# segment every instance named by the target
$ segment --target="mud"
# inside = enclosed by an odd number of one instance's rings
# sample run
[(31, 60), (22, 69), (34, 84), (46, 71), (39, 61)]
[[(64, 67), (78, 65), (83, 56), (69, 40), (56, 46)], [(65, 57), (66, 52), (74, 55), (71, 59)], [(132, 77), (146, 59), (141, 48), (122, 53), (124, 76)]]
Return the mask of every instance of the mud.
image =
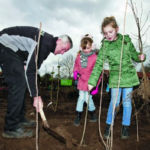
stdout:
[[(98, 122), (94, 123), (90, 122), (90, 117), (88, 113), (87, 124), (85, 134), (84, 143), (81, 147), (80, 143), (83, 132), (84, 125), (84, 121), (86, 109), (86, 105), (84, 105), (84, 112), (83, 112), (80, 126), (77, 127), (72, 125), (75, 117), (76, 117), (75, 110), (78, 96), (78, 92), (79, 91), (75, 90), (71, 92), (73, 93), (68, 93), (68, 95), (63, 96), (63, 91), (61, 91), (61, 95), (59, 96), (58, 107), (55, 113), (50, 105), (46, 110), (46, 107), (50, 101), (49, 91), (45, 91), (43, 95), (44, 105), (44, 111), (50, 128), (57, 132), (61, 135), (67, 139), (67, 144), (61, 142), (57, 139), (50, 135), (43, 129), (41, 120), (39, 115), (39, 125), (38, 144), (39, 150), (98, 150), (106, 150), (100, 138), (99, 133), (99, 126)], [(117, 114), (115, 121), (113, 139), (113, 150), (150, 150), (150, 125), (143, 110), (138, 116), (139, 132), (139, 142), (137, 142), (136, 121), (135, 117), (132, 118), (130, 129), (130, 138), (127, 140), (122, 140), (120, 136), (121, 131), (122, 113), (122, 107)], [(5, 115), (7, 110), (7, 100), (6, 96), (8, 91), (1, 91), (0, 96), (0, 150), (36, 150), (36, 136), (31, 138), (15, 139), (6, 139), (1, 136), (3, 131)], [(103, 93), (102, 106), (101, 121), (100, 119), (101, 124), (100, 128), (103, 135), (105, 128), (105, 124), (109, 102), (109, 94), (104, 91)], [(28, 119), (35, 120), (36, 116), (34, 107), (32, 105), (32, 100), (28, 93), (26, 97), (27, 105), (27, 111), (26, 115)], [(100, 94), (93, 97), (96, 107), (96, 113), (98, 117), (99, 112), (99, 108)], [(35, 132), (36, 132), (36, 128), (32, 128)]]

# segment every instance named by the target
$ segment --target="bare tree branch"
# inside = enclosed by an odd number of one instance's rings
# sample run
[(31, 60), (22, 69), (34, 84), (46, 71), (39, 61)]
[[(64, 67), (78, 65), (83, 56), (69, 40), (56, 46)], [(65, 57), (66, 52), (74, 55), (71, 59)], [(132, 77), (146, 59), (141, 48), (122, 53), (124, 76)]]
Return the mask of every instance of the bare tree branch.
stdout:
[(136, 12), (137, 17), (138, 15), (138, 10), (136, 6), (136, 3), (134, 3)]
[[(141, 1), (141, 12), (140, 21), (140, 25), (141, 27), (142, 16), (143, 12), (142, 3)], [(141, 28), (141, 30), (142, 30), (142, 29)]]
[[(146, 53), (146, 52), (150, 51), (150, 49), (147, 50), (143, 52)], [(147, 48), (150, 47), (150, 45), (145, 47), (143, 48)]]
[(149, 25), (145, 32), (141, 35), (144, 36), (148, 30), (150, 26), (150, 25)]
[(138, 19), (136, 12), (135, 14), (135, 9), (133, 4), (132, 1), (133, 0), (130, 0), (131, 4), (132, 11), (134, 15), (135, 20), (137, 25), (138, 31), (138, 39), (139, 43), (138, 41), (139, 47), (139, 49), (142, 54), (143, 48), (143, 46), (141, 36), (141, 31), (140, 33), (141, 29), (140, 31), (139, 17)]
[(147, 38), (147, 34), (145, 40), (143, 43), (143, 50), (144, 48), (145, 43), (146, 45)]
[(138, 37), (136, 34), (134, 34), (131, 32), (132, 35)]
[[(133, 96), (137, 99), (139, 98), (142, 102), (143, 103), (140, 107), (137, 113), (141, 110), (147, 108), (147, 110), (149, 110), (150, 96), (149, 89), (150, 91), (150, 81), (147, 76), (146, 73), (146, 66), (145, 68), (142, 61), (141, 63), (141, 68), (143, 75), (141, 82), (141, 83), (138, 89), (135, 89), (132, 93)], [(140, 30), (141, 19), (140, 21), (140, 25), (139, 22), (139, 18), (138, 18), (133, 5), (132, 0), (130, 0), (131, 4), (132, 11), (134, 15), (138, 30), (138, 42), (140, 53), (143, 53), (143, 49), (145, 48), (144, 45), (146, 42), (145, 40), (143, 45), (142, 38), (146, 33), (148, 30), (150, 26), (150, 24), (144, 33), (142, 34), (141, 32), (144, 27), (146, 24), (149, 17), (150, 12), (149, 12), (145, 21), (141, 29)], [(148, 111), (146, 111), (148, 119), (150, 120), (149, 117), (150, 112)], [(142, 19), (142, 15), (141, 13), (141, 17)], [(141, 7), (142, 9), (142, 6)]]
[(141, 32), (144, 27), (149, 17), (150, 13), (150, 10), (145, 21), (142, 27), (141, 28)]
[(75, 57), (74, 59), (73, 55), (68, 55), (67, 57), (60, 62), (61, 70), (61, 76), (63, 76), (67, 78), (71, 78), (73, 70), (74, 64)]

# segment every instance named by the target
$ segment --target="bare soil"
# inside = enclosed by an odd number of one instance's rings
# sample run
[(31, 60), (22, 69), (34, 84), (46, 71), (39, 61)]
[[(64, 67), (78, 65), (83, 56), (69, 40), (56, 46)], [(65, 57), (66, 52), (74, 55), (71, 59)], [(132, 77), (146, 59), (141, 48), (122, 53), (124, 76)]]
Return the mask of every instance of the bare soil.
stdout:
[[(64, 95), (63, 90), (61, 90), (58, 103), (57, 111), (55, 113), (50, 105), (46, 110), (46, 105), (50, 102), (49, 91), (44, 91), (43, 97), (44, 103), (44, 111), (48, 122), (51, 129), (58, 132), (60, 134), (65, 137), (67, 136), (72, 139), (74, 139), (77, 143), (77, 145), (67, 145), (61, 142), (49, 134), (43, 129), (41, 120), (39, 115), (39, 134), (38, 136), (39, 140), (38, 144), (39, 150), (69, 150), (67, 149), (74, 150), (106, 150), (100, 138), (98, 128), (99, 127), (98, 122), (92, 124), (89, 120), (90, 116), (88, 115), (86, 131), (85, 132), (84, 145), (80, 147), (80, 143), (83, 132), (85, 114), (86, 110), (86, 105), (84, 105), (84, 112), (83, 112), (80, 126), (77, 127), (72, 125), (75, 117), (76, 117), (75, 111), (78, 94), (78, 90), (74, 90), (69, 93), (68, 91), (67, 95)], [(150, 150), (150, 125), (144, 112), (142, 112), (138, 115), (139, 133), (139, 142), (137, 142), (136, 121), (135, 117), (132, 118), (132, 122), (130, 128), (130, 138), (127, 140), (121, 140), (120, 136), (122, 117), (122, 108), (117, 115), (115, 121), (114, 131), (113, 138), (113, 150)], [(3, 138), (1, 135), (0, 138), (0, 150), (36, 150), (36, 136), (31, 138), (15, 139), (11, 139)], [(7, 91), (1, 90), (0, 93), (0, 134), (2, 135), (4, 124), (5, 115), (7, 110)], [(102, 134), (104, 133), (106, 117), (107, 115), (107, 111), (109, 103), (109, 94), (104, 91), (103, 93), (102, 112), (100, 120), (101, 120), (101, 130)], [(36, 116), (34, 107), (32, 105), (32, 98), (30, 98), (28, 92), (26, 97), (27, 105), (27, 110), (26, 115), (28, 119), (35, 120)], [(99, 112), (100, 94), (98, 94), (93, 97), (96, 107), (96, 113), (98, 117)], [(32, 129), (36, 132), (35, 128)], [(56, 93), (53, 94), (56, 95)]]

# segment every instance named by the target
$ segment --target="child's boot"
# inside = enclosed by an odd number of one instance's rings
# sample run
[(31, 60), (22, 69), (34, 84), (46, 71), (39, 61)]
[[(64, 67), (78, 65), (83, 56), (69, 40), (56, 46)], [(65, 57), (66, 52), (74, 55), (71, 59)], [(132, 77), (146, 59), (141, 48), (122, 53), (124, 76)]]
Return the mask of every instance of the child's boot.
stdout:
[(98, 120), (96, 115), (95, 112), (96, 111), (89, 111), (91, 116), (90, 122), (97, 122), (97, 120)]
[(122, 126), (121, 133), (121, 137), (122, 139), (126, 139), (129, 138), (129, 126), (123, 125)]
[(109, 138), (110, 134), (109, 131), (110, 133), (110, 127), (111, 125), (110, 124), (106, 124), (104, 135), (104, 139), (105, 139)]
[(77, 115), (74, 121), (74, 125), (77, 126), (81, 125), (80, 124), (81, 116), (82, 112), (78, 112), (78, 110), (76, 113)]

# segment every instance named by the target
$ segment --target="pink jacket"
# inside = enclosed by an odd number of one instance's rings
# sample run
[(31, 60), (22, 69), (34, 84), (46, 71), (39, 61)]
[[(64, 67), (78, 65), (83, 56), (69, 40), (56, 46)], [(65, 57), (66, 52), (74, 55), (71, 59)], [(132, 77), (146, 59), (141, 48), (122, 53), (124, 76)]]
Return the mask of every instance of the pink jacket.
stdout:
[(81, 75), (78, 80), (78, 84), (77, 87), (79, 90), (88, 91), (88, 81), (94, 67), (97, 57), (97, 56), (94, 52), (94, 54), (88, 57), (88, 63), (86, 68), (82, 68), (80, 60), (80, 54), (77, 55), (74, 66), (73, 72), (76, 71), (78, 71)]

